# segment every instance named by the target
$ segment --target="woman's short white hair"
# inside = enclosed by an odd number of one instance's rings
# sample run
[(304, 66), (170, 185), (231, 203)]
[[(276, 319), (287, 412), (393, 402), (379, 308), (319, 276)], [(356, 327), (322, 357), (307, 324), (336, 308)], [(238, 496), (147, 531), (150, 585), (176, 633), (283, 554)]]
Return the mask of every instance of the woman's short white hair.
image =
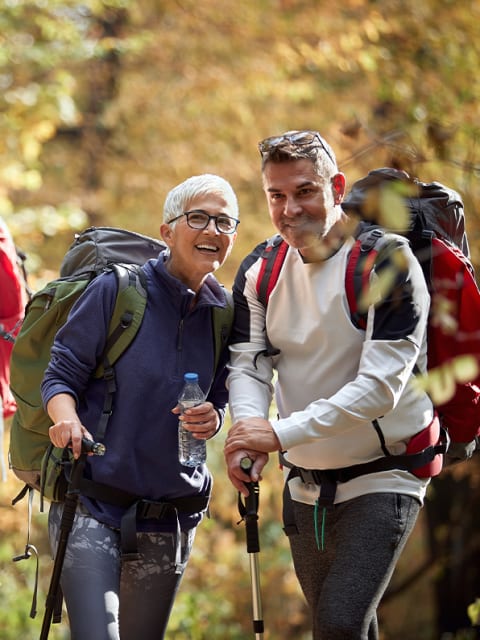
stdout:
[(227, 203), (228, 211), (228, 215), (238, 219), (239, 215), (238, 203), (236, 195), (232, 187), (228, 181), (221, 177), (213, 174), (201, 174), (203, 175), (193, 176), (187, 179), (172, 189), (167, 195), (164, 205), (163, 222), (167, 223), (177, 217), (182, 215), (188, 208), (191, 201), (196, 197), (214, 193), (224, 198)]

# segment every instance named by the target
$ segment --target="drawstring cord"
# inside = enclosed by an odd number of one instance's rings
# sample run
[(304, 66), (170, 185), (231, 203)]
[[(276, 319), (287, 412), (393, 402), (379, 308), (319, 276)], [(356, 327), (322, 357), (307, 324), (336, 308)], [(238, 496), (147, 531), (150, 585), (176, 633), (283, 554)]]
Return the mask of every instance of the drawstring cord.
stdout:
[(327, 508), (323, 506), (322, 512), (322, 516), (321, 529), (319, 532), (319, 520), (318, 515), (319, 507), (319, 503), (318, 498), (315, 502), (314, 511), (314, 522), (315, 538), (318, 550), (323, 551), (325, 550), (325, 530), (326, 516)]

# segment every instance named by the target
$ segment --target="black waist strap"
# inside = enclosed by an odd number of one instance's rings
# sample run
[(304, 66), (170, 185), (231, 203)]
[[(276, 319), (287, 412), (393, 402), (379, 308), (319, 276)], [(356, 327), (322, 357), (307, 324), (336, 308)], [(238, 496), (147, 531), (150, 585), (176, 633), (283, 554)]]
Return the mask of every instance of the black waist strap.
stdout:
[(295, 466), (288, 462), (280, 452), (280, 463), (290, 469), (284, 488), (283, 501), (283, 514), (284, 530), (287, 536), (298, 532), (293, 514), (292, 501), (288, 484), (291, 479), (299, 476), (303, 483), (319, 485), (320, 491), (317, 501), (317, 505), (325, 509), (333, 506), (338, 483), (343, 483), (363, 475), (398, 469), (408, 471), (414, 474), (416, 469), (428, 464), (439, 454), (444, 454), (448, 447), (449, 439), (442, 437), (436, 445), (429, 446), (417, 453), (387, 456), (368, 462), (341, 468), (324, 470), (314, 469), (307, 469)]
[(180, 497), (157, 501), (145, 500), (141, 497), (126, 491), (93, 481), (86, 478), (82, 478), (79, 490), (80, 494), (93, 499), (127, 509), (135, 503), (143, 503), (144, 506), (138, 512), (137, 517), (140, 519), (148, 519), (150, 518), (161, 519), (165, 518), (165, 505), (170, 505), (176, 508), (179, 513), (193, 513), (202, 512), (207, 509), (209, 502), (209, 496), (194, 496)]
[(79, 491), (81, 495), (126, 509), (121, 521), (120, 529), (122, 556), (123, 560), (135, 560), (139, 558), (136, 536), (136, 520), (154, 519), (158, 520), (173, 519), (176, 524), (176, 572), (180, 574), (182, 570), (181, 559), (181, 534), (178, 513), (200, 513), (207, 510), (210, 496), (192, 496), (172, 498), (158, 501), (148, 500), (131, 493), (99, 483), (93, 481), (83, 477), (80, 482)]
[(304, 483), (311, 483), (320, 485), (326, 480), (337, 483), (343, 483), (351, 480), (363, 475), (398, 469), (413, 472), (417, 468), (424, 466), (433, 460), (437, 454), (445, 453), (446, 449), (445, 441), (438, 444), (430, 446), (417, 453), (385, 456), (369, 462), (336, 469), (323, 470), (309, 469), (293, 466), (282, 457), (282, 464), (292, 469), (289, 478), (300, 477)]

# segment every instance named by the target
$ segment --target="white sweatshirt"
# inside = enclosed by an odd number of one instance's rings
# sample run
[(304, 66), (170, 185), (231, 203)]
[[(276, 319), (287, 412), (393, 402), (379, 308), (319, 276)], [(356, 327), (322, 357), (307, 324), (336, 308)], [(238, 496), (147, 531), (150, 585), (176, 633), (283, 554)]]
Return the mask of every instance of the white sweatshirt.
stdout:
[[(272, 424), (290, 463), (303, 468), (333, 469), (370, 461), (384, 455), (372, 421), (378, 420), (388, 451), (394, 455), (404, 453), (408, 440), (432, 421), (433, 407), (427, 395), (414, 389), (412, 369), (416, 365), (423, 372), (426, 367), (426, 329), (429, 306), (429, 296), (420, 265), (403, 239), (397, 237), (398, 249), (405, 257), (408, 266), (396, 290), (397, 296), (370, 307), (366, 332), (356, 328), (352, 322), (345, 292), (345, 270), (353, 239), (346, 242), (337, 253), (324, 262), (305, 264), (296, 250), (289, 248), (277, 283), (271, 294), (266, 312), (257, 295), (256, 287), (264, 242), (243, 261), (235, 280), (234, 295), (236, 314), (228, 382), (232, 423), (241, 418), (258, 416), (268, 418), (272, 395), (272, 381), (276, 370), (275, 396), (279, 417)], [(423, 501), (428, 481), (419, 479), (407, 471), (395, 470), (365, 475), (338, 485), (335, 501), (340, 502), (368, 493), (379, 492), (405, 493)], [(320, 488), (302, 482), (298, 477), (290, 482), (292, 498), (313, 505)], [(270, 342), (281, 352), (276, 356), (257, 355), (265, 350), (265, 325)]]

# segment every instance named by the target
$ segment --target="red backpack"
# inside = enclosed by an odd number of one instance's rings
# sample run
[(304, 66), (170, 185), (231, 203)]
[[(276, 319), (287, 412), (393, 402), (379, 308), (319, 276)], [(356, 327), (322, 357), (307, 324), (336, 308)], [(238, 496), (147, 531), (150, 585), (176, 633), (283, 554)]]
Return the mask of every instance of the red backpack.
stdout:
[(15, 412), (15, 401), (9, 388), (10, 376), (10, 359), (14, 341), (21, 324), (27, 299), (25, 281), (19, 266), (19, 256), (9, 231), (4, 221), (0, 217), (0, 289), (1, 293), (0, 300), (0, 395), (2, 400), (4, 417), (8, 417)]
[[(463, 203), (458, 193), (439, 183), (424, 183), (412, 179), (405, 172), (387, 168), (373, 170), (364, 178), (355, 183), (342, 205), (345, 211), (361, 220), (354, 245), (349, 257), (345, 277), (345, 285), (352, 321), (358, 328), (365, 329), (368, 305), (361, 307), (369, 286), (371, 270), (376, 267), (378, 255), (388, 246), (389, 240), (383, 226), (392, 227), (392, 221), (382, 215), (382, 204), (408, 213), (407, 224), (394, 230), (408, 238), (414, 253), (421, 264), (431, 296), (431, 307), (428, 324), (428, 375), (420, 382), (430, 395), (440, 418), (443, 436), (438, 440), (438, 431), (426, 430), (413, 438), (406, 452), (424, 455), (412, 459), (412, 472), (421, 477), (432, 476), (440, 472), (447, 447), (449, 458), (461, 459), (470, 457), (477, 446), (480, 433), (480, 293), (468, 255), (468, 243), (465, 231)], [(257, 293), (261, 302), (266, 305), (279, 276), (288, 246), (277, 234), (266, 243), (257, 282)], [(404, 455), (399, 465), (405, 464)]]

